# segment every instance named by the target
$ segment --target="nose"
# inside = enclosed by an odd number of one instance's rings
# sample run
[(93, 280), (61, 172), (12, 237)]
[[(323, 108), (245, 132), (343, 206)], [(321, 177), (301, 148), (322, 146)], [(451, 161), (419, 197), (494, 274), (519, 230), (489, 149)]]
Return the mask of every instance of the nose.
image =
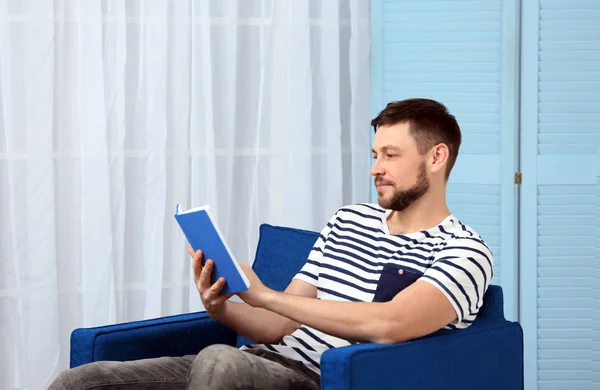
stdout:
[(375, 177), (383, 175), (385, 172), (381, 165), (378, 161), (378, 159), (374, 159), (372, 167), (370, 171), (370, 174)]

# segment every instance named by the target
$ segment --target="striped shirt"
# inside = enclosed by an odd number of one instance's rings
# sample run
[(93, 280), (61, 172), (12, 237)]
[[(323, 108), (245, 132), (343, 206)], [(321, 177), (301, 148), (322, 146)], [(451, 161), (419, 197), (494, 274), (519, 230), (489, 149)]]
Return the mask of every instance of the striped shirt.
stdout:
[[(448, 216), (438, 225), (430, 229), (410, 234), (390, 235), (386, 221), (391, 211), (374, 204), (359, 204), (341, 208), (330, 220), (322, 231), (308, 257), (307, 262), (295, 277), (317, 287), (317, 299), (349, 302), (383, 302), (391, 300), (397, 293), (419, 279), (427, 282), (438, 288), (448, 299), (456, 311), (457, 319), (445, 327), (448, 329), (466, 328), (473, 322), (483, 302), (483, 296), (493, 275), (493, 258), (491, 252), (480, 236), (471, 228), (463, 224), (453, 215)], [(302, 324), (297, 330), (287, 336), (277, 345), (257, 344), (241, 348), (263, 348), (303, 362), (315, 372), (320, 373), (320, 354), (331, 348), (347, 346), (356, 343), (329, 335)]]

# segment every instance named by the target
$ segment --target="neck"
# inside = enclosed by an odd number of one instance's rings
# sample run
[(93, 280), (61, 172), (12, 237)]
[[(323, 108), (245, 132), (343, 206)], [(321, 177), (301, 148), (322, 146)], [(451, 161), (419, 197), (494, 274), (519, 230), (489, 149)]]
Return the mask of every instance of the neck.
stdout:
[(433, 191), (429, 191), (407, 208), (401, 211), (392, 211), (388, 217), (387, 222), (390, 233), (395, 234), (407, 234), (429, 229), (439, 224), (444, 219), (450, 215), (450, 212), (446, 202), (445, 191), (437, 192), (442, 195), (435, 196)]

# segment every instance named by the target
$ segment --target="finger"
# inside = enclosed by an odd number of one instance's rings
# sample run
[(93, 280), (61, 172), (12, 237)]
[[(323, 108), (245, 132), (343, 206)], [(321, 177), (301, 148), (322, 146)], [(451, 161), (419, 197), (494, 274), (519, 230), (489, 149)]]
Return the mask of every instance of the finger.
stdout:
[(203, 268), (202, 265), (202, 250), (201, 252), (200, 250), (195, 252), (191, 251), (193, 260), (192, 264), (193, 266), (194, 275), (194, 279), (197, 281), (200, 277)]
[(225, 279), (222, 277), (218, 279), (210, 288), (211, 293), (218, 295), (223, 288), (225, 284)]
[(194, 251), (192, 247), (190, 246), (188, 246), (188, 251), (189, 255), (193, 258), (199, 257), (202, 258), (203, 256), (203, 252), (200, 250)]
[(209, 289), (211, 286), (210, 282), (211, 276), (213, 270), (214, 264), (212, 260), (208, 259), (205, 263), (204, 267), (202, 267), (202, 268), (199, 280), (200, 285), (203, 290), (205, 289)]
[(222, 295), (215, 299), (214, 303), (216, 304), (214, 305), (219, 305), (230, 299), (233, 295), (234, 294), (225, 294), (227, 295)]

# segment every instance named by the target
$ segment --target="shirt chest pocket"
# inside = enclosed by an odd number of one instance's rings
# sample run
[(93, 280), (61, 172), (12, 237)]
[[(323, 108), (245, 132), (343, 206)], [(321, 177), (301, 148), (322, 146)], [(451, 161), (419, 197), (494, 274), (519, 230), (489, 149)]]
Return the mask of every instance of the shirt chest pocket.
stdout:
[(376, 290), (373, 302), (387, 302), (393, 299), (396, 295), (419, 279), (422, 274), (407, 270), (397, 265), (390, 264), (384, 266)]

